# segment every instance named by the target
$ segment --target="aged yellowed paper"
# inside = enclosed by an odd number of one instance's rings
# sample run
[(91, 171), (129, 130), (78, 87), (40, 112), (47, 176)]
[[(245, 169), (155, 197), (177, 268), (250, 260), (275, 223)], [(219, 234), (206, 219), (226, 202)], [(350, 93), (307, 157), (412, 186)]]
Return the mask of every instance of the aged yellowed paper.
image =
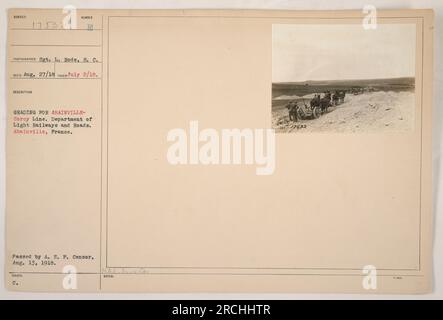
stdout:
[(6, 284), (12, 291), (190, 292), (314, 292), (425, 293), (432, 289), (431, 252), (431, 134), (432, 112), (433, 18), (432, 10), (379, 10), (375, 18), (356, 11), (134, 10), (82, 10), (62, 9), (9, 9), (8, 38), (7, 219)]

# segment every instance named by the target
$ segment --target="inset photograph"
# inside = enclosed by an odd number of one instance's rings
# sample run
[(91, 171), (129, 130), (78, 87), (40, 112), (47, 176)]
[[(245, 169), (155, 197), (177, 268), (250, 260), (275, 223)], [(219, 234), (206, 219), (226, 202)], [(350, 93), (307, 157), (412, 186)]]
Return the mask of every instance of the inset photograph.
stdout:
[(272, 27), (272, 125), (277, 133), (330, 132), (392, 132), (413, 130), (415, 119), (416, 28), (414, 24), (378, 24), (377, 28), (367, 30), (360, 24), (323, 24), (319, 25), (277, 24)]

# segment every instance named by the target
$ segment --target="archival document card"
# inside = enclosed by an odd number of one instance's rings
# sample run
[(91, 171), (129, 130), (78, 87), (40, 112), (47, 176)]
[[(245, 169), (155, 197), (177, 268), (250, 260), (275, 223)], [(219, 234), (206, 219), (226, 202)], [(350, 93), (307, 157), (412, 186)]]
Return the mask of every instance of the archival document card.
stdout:
[(431, 249), (431, 159), (433, 12), (429, 10), (393, 10), (364, 13), (357, 11), (143, 10), (84, 10), (67, 7), (63, 9), (9, 9), (7, 49), (7, 174), (6, 286), (14, 291), (120, 292), (306, 292), (425, 293), (432, 290)]

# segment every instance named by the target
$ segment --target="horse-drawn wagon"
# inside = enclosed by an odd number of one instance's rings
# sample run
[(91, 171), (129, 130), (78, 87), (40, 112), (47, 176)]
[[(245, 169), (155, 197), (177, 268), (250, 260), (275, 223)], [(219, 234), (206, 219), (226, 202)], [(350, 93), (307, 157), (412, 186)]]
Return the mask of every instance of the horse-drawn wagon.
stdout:
[(316, 94), (310, 101), (308, 106), (303, 98), (302, 103), (303, 104), (299, 104), (293, 101), (292, 101), (286, 106), (289, 111), (289, 119), (295, 121), (299, 119), (317, 119), (323, 114), (327, 112), (329, 107), (336, 106), (344, 102), (345, 95), (346, 95), (345, 91), (338, 92), (337, 90), (333, 95), (328, 91), (321, 98), (320, 94)]

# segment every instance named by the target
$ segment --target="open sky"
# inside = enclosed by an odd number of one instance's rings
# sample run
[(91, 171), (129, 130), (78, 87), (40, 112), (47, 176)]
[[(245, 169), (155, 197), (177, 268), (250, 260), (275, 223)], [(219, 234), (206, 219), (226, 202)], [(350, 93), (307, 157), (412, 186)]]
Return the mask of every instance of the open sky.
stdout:
[(415, 77), (416, 28), (414, 24), (379, 24), (376, 30), (365, 30), (361, 24), (332, 25), (328, 24), (321, 25), (295, 24), (274, 24), (272, 32), (272, 47), (273, 53), (272, 82), (294, 82), (310, 80), (329, 80), (368, 79), (406, 77)]

